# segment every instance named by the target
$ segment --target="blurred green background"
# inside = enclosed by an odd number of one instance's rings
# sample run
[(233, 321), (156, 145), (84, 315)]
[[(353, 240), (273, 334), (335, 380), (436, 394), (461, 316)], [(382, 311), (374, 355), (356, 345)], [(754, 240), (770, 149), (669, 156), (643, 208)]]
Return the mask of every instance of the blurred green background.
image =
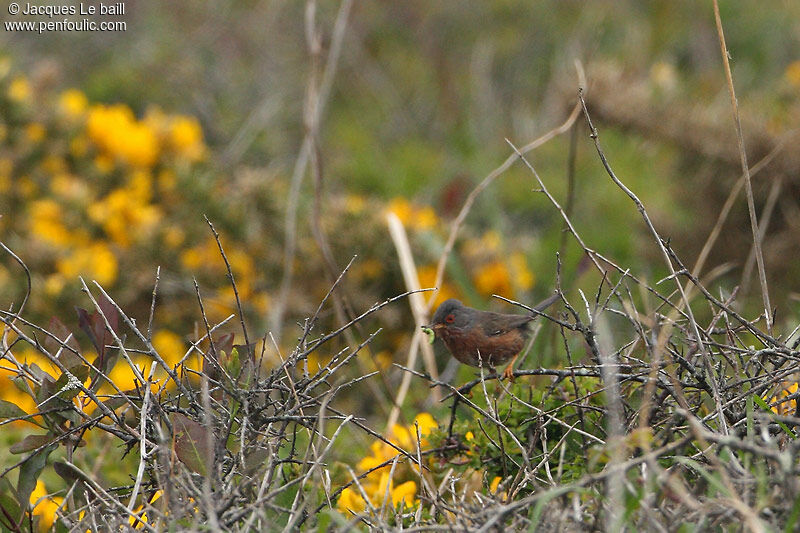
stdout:
[[(618, 176), (642, 199), (658, 229), (689, 266), (693, 264), (741, 170), (711, 2), (672, 1), (616, 2), (354, 2), (346, 20), (341, 55), (322, 117), (318, 155), (323, 178), (322, 223), (339, 269), (356, 253), (360, 255), (346, 285), (356, 310), (405, 289), (383, 218), (386, 208), (400, 212), (410, 232), (423, 286), (429, 284), (451, 222), (474, 186), (511, 154), (506, 137), (520, 147), (564, 122), (576, 101), (579, 62), (587, 78), (586, 97), (606, 153)], [(164, 156), (147, 169), (153, 188), (143, 203), (156, 207), (153, 222), (171, 236), (135, 240), (134, 247), (109, 242), (120, 272), (105, 284), (140, 321), (146, 316), (156, 264), (162, 267), (164, 301), (156, 321), (185, 341), (199, 314), (190, 277), (195, 275), (221, 309), (217, 319), (234, 310), (223, 267), (201, 215), (207, 213), (238, 260), (233, 273), (247, 286), (245, 312), (257, 335), (271, 329), (291, 349), (298, 321), (311, 314), (331, 283), (310, 225), (315, 184), (307, 174), (301, 184), (292, 284), (282, 293), (289, 184), (305, 136), (304, 102), (315, 67), (306, 42), (307, 3), (290, 1), (162, 2), (125, 1), (125, 32), (1, 33), (7, 91), (19, 77), (27, 81), (31, 95), (21, 112), (11, 98), (4, 106), (6, 175), (12, 182), (4, 209), (3, 238), (34, 270), (34, 292), (29, 311), (44, 319), (55, 313), (70, 322), (67, 304), (81, 298), (74, 278), (57, 286), (49, 276), (62, 263), (33, 246), (28, 203), (49, 195), (51, 176), (37, 164), (75, 137), (74, 130), (51, 128), (38, 151), (24, 152), (18, 136), (35, 120), (49, 124), (66, 89), (77, 88), (91, 106), (124, 104), (143, 125), (157, 116), (190, 118), (202, 127), (203, 157), (184, 162)], [(797, 179), (800, 161), (794, 147), (800, 115), (800, 6), (795, 2), (723, 2), (721, 7), (751, 166), (771, 153), (770, 163), (753, 178), (757, 211), (768, 218), (764, 248), (770, 285), (780, 318), (791, 314), (800, 272), (792, 257), (798, 235)], [(479, 196), (463, 227), (445, 277), (448, 291), (474, 305), (506, 308), (489, 297), (494, 291), (531, 303), (552, 290), (564, 223), (519, 162)], [(589, 246), (652, 283), (664, 275), (663, 262), (632, 203), (607, 177), (590, 141), (583, 117), (576, 121), (573, 222)], [(739, 195), (703, 273), (722, 265), (716, 282), (726, 293), (741, 285), (740, 301), (759, 303), (758, 283), (748, 262), (752, 239), (744, 196)], [(558, 200), (566, 203), (572, 136), (568, 131), (531, 153), (529, 158)], [(99, 190), (90, 203), (106, 199), (114, 187), (130, 187), (131, 164), (122, 160), (88, 178), (74, 153), (64, 156), (70, 174)], [(377, 320), (391, 327), (377, 349), (391, 360), (404, 353), (413, 323), (404, 304), (385, 310)], [(314, 20), (321, 39), (321, 65), (327, 57), (340, 2), (319, 2)], [(4, 256), (4, 301), (19, 303), (24, 283), (14, 262)], [(570, 280), (582, 254), (570, 238), (563, 252), (565, 280)], [(177, 189), (162, 195), (157, 182), (163, 169), (178, 175)], [(87, 207), (61, 205), (73, 215), (71, 231), (81, 228)], [(90, 238), (108, 238), (109, 228), (91, 218)], [(37, 187), (28, 195), (14, 193), (21, 179), (33, 177)], [(591, 292), (600, 278), (594, 273), (578, 283)], [(3, 11), (3, 21), (18, 20)], [(330, 311), (322, 319), (335, 323)]]

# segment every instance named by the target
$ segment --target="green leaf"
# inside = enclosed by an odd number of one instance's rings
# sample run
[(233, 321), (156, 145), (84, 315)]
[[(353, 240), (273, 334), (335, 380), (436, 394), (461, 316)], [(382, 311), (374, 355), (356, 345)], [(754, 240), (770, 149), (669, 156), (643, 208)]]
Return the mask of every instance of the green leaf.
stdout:
[(23, 440), (12, 445), (9, 450), (13, 454), (19, 454), (36, 449), (47, 444), (53, 440), (53, 436), (49, 434), (43, 435), (28, 435)]
[(789, 517), (786, 523), (784, 530), (786, 533), (790, 533), (795, 531), (795, 525), (797, 521), (800, 516), (800, 497), (796, 498), (794, 503)]
[(76, 396), (81, 392), (81, 388), (74, 382), (77, 380), (84, 384), (88, 378), (89, 372), (89, 366), (79, 366), (68, 369), (69, 373), (63, 373), (56, 382), (53, 388), (59, 398), (66, 400), (70, 400)]
[(14, 385), (19, 391), (35, 399), (35, 393), (31, 387), (29, 381), (24, 377), (20, 376), (16, 376), (11, 378)]
[(257, 447), (253, 449), (245, 449), (244, 460), (245, 458), (245, 471), (250, 474), (254, 473), (255, 471), (265, 463), (270, 453), (270, 452), (267, 448)]
[(768, 404), (759, 396), (754, 394), (752, 397), (753, 401), (763, 409), (769, 411), (770, 411)]
[(326, 532), (330, 530), (329, 526), (331, 525), (332, 519), (331, 514), (325, 511), (331, 511), (328, 509), (326, 509), (317, 515), (317, 520), (316, 529), (318, 533), (322, 533)]
[(75, 423), (79, 422), (80, 418), (71, 400), (81, 392), (81, 384), (86, 381), (90, 369), (86, 366), (79, 366), (65, 372), (53, 383), (43, 382), (36, 399), (41, 411), (47, 411), (58, 410), (45, 416), (54, 419), (70, 420)]
[(238, 377), (241, 370), (241, 366), (240, 362), (238, 349), (232, 347), (226, 366), (226, 370), (230, 376)]
[(676, 461), (685, 465), (693, 469), (706, 479), (711, 487), (715, 488), (719, 496), (726, 497), (731, 497), (730, 491), (721, 481), (718, 474), (709, 471), (699, 462), (687, 457), (676, 457)]
[(51, 452), (58, 447), (53, 445), (31, 455), (22, 465), (19, 472), (19, 478), (17, 486), (17, 500), (21, 507), (27, 508), (31, 494)]
[(572, 492), (582, 493), (587, 491), (585, 489), (572, 487), (557, 487), (544, 493), (542, 498), (538, 500), (529, 512), (530, 522), (529, 532), (536, 531), (540, 523), (545, 506), (549, 504), (553, 499)]
[[(774, 413), (769, 407), (765, 400), (759, 396), (754, 394), (752, 397), (753, 401), (767, 413), (774, 414)], [(793, 439), (796, 438), (795, 434), (783, 423), (779, 421), (776, 421), (779, 426), (783, 431)]]
[(86, 482), (88, 482), (85, 475), (71, 465), (60, 461), (55, 461), (53, 464), (54, 471), (63, 479), (68, 483), (71, 484), (79, 480)]
[(116, 395), (102, 402), (100, 402), (111, 410), (115, 410), (120, 407), (127, 404), (128, 402), (124, 396)]
[(0, 479), (0, 529), (4, 530), (12, 530), (13, 528), (8, 522), (8, 517), (10, 517), (17, 522), (22, 517), (22, 510), (16, 498), (16, 492), (7, 477)]
[(46, 429), (44, 426), (15, 404), (4, 400), (0, 400), (0, 419), (25, 418), (25, 420), (42, 428)]
[[(41, 390), (50, 394), (44, 395), (41, 391), (37, 400), (39, 404), (39, 408), (41, 412), (59, 410), (62, 412), (74, 409), (73, 405), (68, 401), (62, 399), (50, 389), (43, 386)], [(54, 415), (61, 414), (57, 412), (51, 412), (44, 416), (49, 417), (52, 421)]]
[(5, 400), (0, 400), (0, 418), (4, 419), (17, 418), (28, 416), (28, 413), (27, 413), (14, 403), (9, 402)]
[(27, 368), (37, 381), (47, 382), (51, 384), (55, 382), (55, 378), (54, 378), (48, 373), (42, 369), (35, 363), (31, 363), (30, 365), (23, 365), (23, 368)]

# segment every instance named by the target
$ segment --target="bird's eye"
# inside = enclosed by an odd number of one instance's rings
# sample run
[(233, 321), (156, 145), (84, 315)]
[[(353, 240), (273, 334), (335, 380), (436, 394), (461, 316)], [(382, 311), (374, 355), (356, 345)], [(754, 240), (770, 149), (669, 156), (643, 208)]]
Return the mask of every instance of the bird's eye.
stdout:
[(445, 321), (445, 322), (450, 324), (454, 322), (455, 321), (455, 317), (454, 314), (450, 314), (446, 316)]

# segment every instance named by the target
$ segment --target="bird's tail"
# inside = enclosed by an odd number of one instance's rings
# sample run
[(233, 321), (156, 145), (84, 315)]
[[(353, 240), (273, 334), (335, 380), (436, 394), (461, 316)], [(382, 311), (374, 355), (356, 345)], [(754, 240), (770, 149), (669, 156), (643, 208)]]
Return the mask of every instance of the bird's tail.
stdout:
[(550, 296), (544, 300), (533, 307), (532, 310), (537, 312), (533, 314), (536, 314), (540, 313), (551, 306), (555, 302), (560, 299), (560, 295), (557, 293), (555, 293)]

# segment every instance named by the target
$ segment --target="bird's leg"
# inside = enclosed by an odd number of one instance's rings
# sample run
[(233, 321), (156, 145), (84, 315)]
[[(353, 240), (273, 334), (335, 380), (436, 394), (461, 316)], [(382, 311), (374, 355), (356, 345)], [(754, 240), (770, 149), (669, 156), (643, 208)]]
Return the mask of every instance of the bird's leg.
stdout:
[(518, 352), (507, 365), (503, 372), (503, 377), (507, 379), (511, 382), (515, 381), (514, 380), (513, 367), (516, 360), (519, 356)]

